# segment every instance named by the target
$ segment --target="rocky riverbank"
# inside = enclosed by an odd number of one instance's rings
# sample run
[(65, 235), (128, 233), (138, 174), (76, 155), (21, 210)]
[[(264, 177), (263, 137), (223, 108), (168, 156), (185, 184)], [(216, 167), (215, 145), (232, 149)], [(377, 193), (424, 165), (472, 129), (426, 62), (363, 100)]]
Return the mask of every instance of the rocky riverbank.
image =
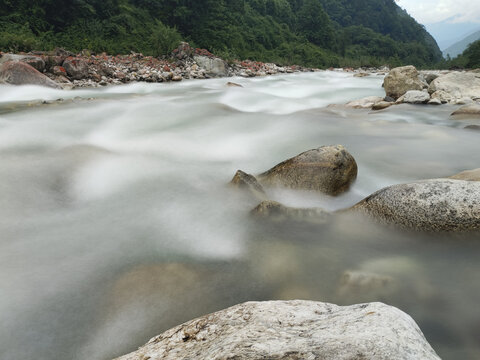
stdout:
[(195, 49), (183, 42), (168, 58), (161, 59), (137, 53), (113, 56), (105, 54), (91, 54), (86, 51), (76, 54), (60, 49), (50, 52), (36, 52), (25, 54), (14, 54), (0, 53), (0, 82), (17, 85), (28, 84), (40, 85), (68, 89), (87, 87), (96, 87), (122, 84), (132, 82), (144, 82), (157, 83), (175, 81), (181, 81), (185, 79), (202, 79), (237, 76), (244, 77), (255, 77), (286, 73), (305, 72), (310, 72), (319, 70), (297, 66), (279, 66), (275, 64), (247, 60), (228, 62), (216, 56), (204, 49)]
[(395, 68), (386, 74), (383, 85), (386, 95), (385, 97), (374, 96), (352, 101), (346, 104), (347, 107), (377, 110), (383, 110), (393, 105), (406, 104), (419, 104), (438, 105), (447, 104), (462, 105), (463, 107), (456, 110), (452, 115), (473, 115), (480, 116), (480, 69), (468, 71), (419, 71), (412, 65)]

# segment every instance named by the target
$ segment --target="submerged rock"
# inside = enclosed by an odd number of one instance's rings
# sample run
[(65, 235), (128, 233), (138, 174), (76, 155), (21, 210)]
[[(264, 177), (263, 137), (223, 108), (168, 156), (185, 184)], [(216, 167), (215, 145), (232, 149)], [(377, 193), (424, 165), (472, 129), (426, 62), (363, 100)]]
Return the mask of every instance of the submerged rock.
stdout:
[(382, 110), (387, 108), (393, 105), (393, 102), (381, 101), (377, 103), (376, 103), (372, 106), (372, 110)]
[(246, 173), (240, 170), (238, 170), (231, 181), (230, 185), (236, 188), (247, 191), (256, 198), (260, 200), (266, 199), (266, 194), (263, 188), (254, 176)]
[(480, 168), (472, 170), (467, 170), (459, 173), (448, 178), (452, 179), (470, 181), (480, 181)]
[(348, 102), (345, 106), (349, 108), (362, 109), (368, 109), (372, 108), (375, 104), (382, 102), (384, 100), (382, 97), (376, 96), (371, 96), (369, 97), (368, 97)]
[(0, 83), (3, 82), (8, 84), (17, 85), (34, 85), (45, 86), (53, 88), (62, 88), (56, 83), (47, 77), (31, 66), (26, 63), (17, 61), (9, 61), (0, 65)]
[(476, 117), (480, 117), (480, 104), (474, 103), (462, 106), (451, 114), (452, 116), (461, 115), (472, 115)]
[(432, 179), (406, 184), (396, 185), (385, 188), (371, 195), (349, 210), (363, 213), (382, 223), (395, 225), (403, 228), (431, 232), (480, 230), (480, 183), (457, 180), (443, 179)]
[(421, 90), (426, 87), (426, 83), (422, 82), (419, 78), (419, 74), (417, 70), (414, 66), (409, 65), (409, 66), (398, 67), (391, 70), (384, 80), (384, 86), (386, 95), (396, 99), (403, 95), (408, 91), (413, 90)]
[(137, 351), (119, 358), (117, 360), (174, 359), (234, 359), (238, 360), (263, 359), (291, 360), (296, 359), (326, 360), (343, 359), (374, 359), (404, 360), (408, 359), (439, 360), (438, 356), (428, 343), (415, 322), (411, 317), (396, 308), (380, 303), (374, 303), (342, 307), (324, 302), (296, 301), (248, 302), (190, 321), (167, 331), (151, 340)]
[(334, 146), (325, 146), (302, 153), (277, 165), (266, 172), (258, 176), (259, 181), (263, 184), (270, 186), (278, 186), (296, 189), (311, 190), (318, 191), (330, 195), (337, 195), (347, 190), (357, 177), (357, 165), (355, 160), (351, 154), (341, 145)]
[(283, 222), (287, 221), (300, 222), (315, 224), (325, 224), (330, 220), (331, 214), (328, 212), (320, 208), (296, 208), (284, 206), (284, 205), (275, 201), (264, 201), (251, 211), (253, 216), (269, 220), (275, 222)]

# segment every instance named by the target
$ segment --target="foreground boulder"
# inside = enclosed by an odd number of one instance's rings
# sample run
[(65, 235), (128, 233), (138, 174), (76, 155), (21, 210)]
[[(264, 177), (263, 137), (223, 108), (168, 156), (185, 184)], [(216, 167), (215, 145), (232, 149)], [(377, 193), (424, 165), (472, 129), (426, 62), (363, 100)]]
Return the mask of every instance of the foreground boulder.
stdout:
[(328, 223), (331, 217), (330, 213), (320, 208), (296, 208), (284, 206), (284, 205), (275, 201), (264, 201), (253, 209), (251, 213), (256, 218), (268, 220), (274, 222), (294, 222), (316, 224), (324, 224)]
[(352, 155), (341, 145), (334, 146), (325, 146), (302, 153), (277, 165), (266, 172), (258, 176), (259, 181), (263, 184), (270, 186), (277, 186), (298, 189), (319, 191), (329, 195), (337, 195), (347, 190), (356, 178), (358, 169), (356, 162)]
[[(428, 89), (429, 93), (434, 97), (438, 97), (447, 100), (450, 102), (465, 98), (480, 99), (480, 73), (472, 72), (453, 72), (442, 76), (441, 76), (432, 81)], [(438, 92), (443, 95), (437, 95)], [(448, 97), (444, 95), (448, 93)]]
[(431, 232), (480, 230), (480, 183), (459, 180), (443, 179), (432, 179), (406, 184), (396, 185), (383, 189), (371, 195), (350, 209), (350, 210), (366, 214), (375, 220), (385, 224), (392, 224), (407, 229)]
[(392, 69), (389, 73), (384, 80), (384, 88), (387, 96), (397, 99), (408, 91), (413, 90), (421, 90), (426, 87), (426, 83), (422, 82), (419, 77), (419, 74), (417, 70), (414, 66), (409, 65), (409, 66), (400, 67)]
[(9, 61), (0, 65), (0, 83), (3, 82), (8, 84), (17, 85), (32, 85), (45, 86), (53, 88), (62, 88), (58, 84), (26, 63), (18, 61)]
[(380, 303), (374, 303), (342, 307), (331, 304), (308, 301), (273, 301), (269, 302), (251, 302), (238, 305), (188, 322), (174, 328), (150, 340), (146, 345), (135, 352), (117, 359), (119, 360), (172, 359), (209, 359), (213, 360), (228, 359), (244, 360), (259, 359), (294, 360), (292, 359), (329, 360), (340, 359), (439, 360), (438, 356), (428, 343), (412, 318), (396, 308)]

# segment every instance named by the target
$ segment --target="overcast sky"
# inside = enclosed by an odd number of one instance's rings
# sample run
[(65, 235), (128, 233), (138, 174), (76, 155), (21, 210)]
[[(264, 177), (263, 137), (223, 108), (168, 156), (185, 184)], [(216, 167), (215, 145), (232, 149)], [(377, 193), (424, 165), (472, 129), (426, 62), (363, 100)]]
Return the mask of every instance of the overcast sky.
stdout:
[(480, 0), (397, 0), (397, 3), (403, 8), (419, 22), (425, 24), (429, 24), (442, 21), (455, 16), (455, 22), (461, 23), (470, 22), (480, 23)]

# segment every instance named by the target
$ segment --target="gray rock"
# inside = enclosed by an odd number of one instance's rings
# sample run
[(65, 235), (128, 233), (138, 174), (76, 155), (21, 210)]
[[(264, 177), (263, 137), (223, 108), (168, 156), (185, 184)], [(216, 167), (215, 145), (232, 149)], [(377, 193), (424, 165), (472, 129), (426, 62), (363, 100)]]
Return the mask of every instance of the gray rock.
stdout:
[(480, 126), (478, 125), (468, 125), (464, 127), (464, 129), (478, 131), (480, 131)]
[(356, 162), (352, 155), (341, 145), (334, 146), (324, 146), (317, 149), (310, 150), (300, 154), (277, 165), (266, 172), (258, 176), (260, 183), (270, 186), (277, 186), (298, 189), (318, 191), (330, 195), (337, 195), (347, 190), (356, 178), (358, 169)]
[(470, 170), (468, 170), (461, 172), (450, 177), (448, 178), (453, 179), (469, 181), (480, 181), (480, 168), (476, 169)]
[(208, 75), (217, 77), (228, 76), (228, 65), (222, 59), (218, 58), (212, 58), (205, 56), (194, 56), (194, 59), (198, 66), (206, 71)]
[(37, 71), (42, 72), (45, 70), (45, 61), (40, 57), (32, 55), (28, 55), (8, 54), (3, 54), (3, 55), (0, 59), (0, 65), (6, 62), (11, 61), (18, 61), (23, 62), (28, 64), (37, 70)]
[(345, 106), (349, 108), (364, 109), (368, 109), (372, 108), (375, 104), (383, 101), (383, 98), (378, 96), (372, 96), (364, 98), (348, 102)]
[(320, 208), (298, 208), (288, 207), (274, 201), (264, 201), (251, 211), (253, 216), (275, 222), (286, 222), (290, 221), (295, 222), (299, 222), (315, 224), (325, 224), (331, 219), (331, 214)]
[(349, 210), (362, 213), (381, 223), (394, 225), (407, 229), (431, 232), (466, 231), (480, 230), (480, 183), (459, 180), (443, 179), (432, 179), (406, 184), (396, 185), (385, 188), (371, 195), (354, 206)]
[(54, 88), (62, 88), (58, 84), (26, 63), (17, 61), (9, 61), (0, 65), (0, 83), (4, 82), (5, 83), (15, 85), (36, 85), (49, 87)]
[(474, 103), (473, 104), (465, 105), (456, 110), (451, 114), (452, 116), (461, 115), (471, 115), (476, 117), (480, 117), (480, 104)]
[(240, 170), (238, 170), (233, 178), (230, 183), (230, 185), (236, 188), (247, 191), (257, 199), (262, 200), (266, 199), (266, 194), (263, 188), (254, 176), (246, 173)]
[(427, 92), (415, 90), (410, 90), (405, 93), (403, 101), (404, 103), (417, 104), (423, 104), (427, 103), (430, 99), (430, 95)]
[(151, 340), (137, 351), (119, 358), (117, 360), (132, 360), (209, 359), (213, 360), (230, 359), (242, 360), (261, 359), (291, 360), (298, 359), (318, 360), (359, 359), (384, 360), (439, 360), (438, 356), (428, 343), (415, 322), (411, 317), (396, 308), (380, 303), (374, 303), (342, 307), (324, 302), (296, 301), (248, 302), (190, 321), (167, 331)]
[(424, 80), (425, 80), (427, 84), (429, 84), (434, 80), (440, 76), (440, 74), (436, 73), (424, 73), (423, 75), (422, 73)]
[(243, 87), (242, 85), (237, 83), (231, 82), (227, 82), (226, 85), (228, 87)]
[(419, 74), (416, 68), (410, 65), (410, 66), (399, 67), (391, 70), (384, 80), (384, 86), (386, 93), (386, 95), (396, 99), (403, 95), (410, 90), (422, 90), (425, 86), (423, 82), (419, 78)]
[(438, 91), (442, 91), (450, 95), (451, 99), (456, 101), (466, 97), (473, 99), (480, 99), (480, 73), (470, 72), (452, 72), (441, 76), (434, 80), (430, 85), (428, 90), (430, 94), (432, 94)]
[(89, 73), (88, 72), (88, 64), (82, 59), (69, 57), (63, 62), (63, 66), (70, 77), (75, 80), (79, 80), (87, 78)]
[(431, 99), (437, 99), (442, 103), (449, 103), (453, 101), (454, 101), (454, 97), (450, 94), (442, 90), (438, 90), (433, 93), (431, 93)]

